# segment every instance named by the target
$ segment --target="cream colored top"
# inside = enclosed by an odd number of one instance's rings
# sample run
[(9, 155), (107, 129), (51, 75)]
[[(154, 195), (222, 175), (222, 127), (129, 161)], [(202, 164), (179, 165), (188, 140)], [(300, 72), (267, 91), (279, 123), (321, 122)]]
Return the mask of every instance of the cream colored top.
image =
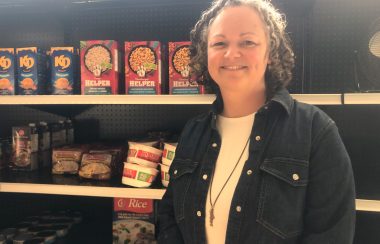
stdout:
[[(255, 117), (255, 113), (246, 116), (237, 118), (229, 118), (218, 115), (216, 125), (220, 135), (222, 143), (216, 164), (211, 192), (213, 203), (233, 169), (242, 152), (251, 133)], [(210, 202), (210, 189), (207, 196), (205, 221), (206, 231), (207, 244), (221, 244), (225, 242), (229, 213), (231, 207), (235, 210), (235, 206), (231, 206), (232, 198), (243, 168), (245, 161), (248, 159), (249, 143), (244, 151), (242, 156), (235, 170), (230, 179), (221, 193), (214, 207), (214, 215), (213, 226), (210, 226), (210, 211), (211, 207)]]

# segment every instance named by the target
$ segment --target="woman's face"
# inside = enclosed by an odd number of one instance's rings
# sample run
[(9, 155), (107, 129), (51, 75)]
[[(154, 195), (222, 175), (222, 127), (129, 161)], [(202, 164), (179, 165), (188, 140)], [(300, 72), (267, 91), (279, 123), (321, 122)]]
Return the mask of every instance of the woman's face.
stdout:
[(238, 6), (234, 7), (228, 7), (219, 14), (209, 28), (208, 38), (207, 42), (208, 46), (208, 70), (212, 78), (219, 86), (221, 91), (236, 92), (240, 94), (252, 94), (265, 91), (265, 83), (264, 76), (268, 61), (268, 42), (267, 33), (263, 22), (257, 12), (252, 8), (245, 6)]

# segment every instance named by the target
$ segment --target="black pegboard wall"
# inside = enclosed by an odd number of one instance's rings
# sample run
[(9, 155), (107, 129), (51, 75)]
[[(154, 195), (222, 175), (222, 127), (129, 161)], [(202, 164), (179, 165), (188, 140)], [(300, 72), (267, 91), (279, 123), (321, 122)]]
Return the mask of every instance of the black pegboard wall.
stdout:
[(112, 139), (125, 140), (130, 138), (146, 136), (148, 131), (164, 131), (168, 130), (179, 133), (187, 121), (191, 118), (203, 112), (207, 112), (211, 105), (98, 105), (87, 110), (74, 118), (78, 121), (83, 120), (93, 119), (97, 121), (99, 125), (99, 138), (108, 140)]
[(310, 90), (314, 93), (351, 92), (356, 91), (353, 68), (354, 56), (354, 50), (358, 49), (363, 37), (367, 35), (368, 28), (370, 24), (375, 18), (380, 16), (380, 1), (376, 0), (365, 0), (361, 1), (351, 0), (318, 0), (315, 3), (312, 13), (312, 30), (311, 43), (310, 47), (311, 53), (311, 59)]

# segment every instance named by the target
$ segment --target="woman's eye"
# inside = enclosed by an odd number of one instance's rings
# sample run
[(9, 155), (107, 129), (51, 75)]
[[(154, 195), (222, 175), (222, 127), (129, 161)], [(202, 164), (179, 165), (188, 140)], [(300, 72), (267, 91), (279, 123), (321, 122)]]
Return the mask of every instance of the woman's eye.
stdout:
[(214, 47), (220, 47), (225, 46), (225, 43), (223, 42), (215, 42), (214, 44), (213, 42), (211, 46)]
[(244, 46), (249, 46), (247, 47), (258, 45), (256, 43), (250, 40), (246, 40), (242, 42), (243, 47)]

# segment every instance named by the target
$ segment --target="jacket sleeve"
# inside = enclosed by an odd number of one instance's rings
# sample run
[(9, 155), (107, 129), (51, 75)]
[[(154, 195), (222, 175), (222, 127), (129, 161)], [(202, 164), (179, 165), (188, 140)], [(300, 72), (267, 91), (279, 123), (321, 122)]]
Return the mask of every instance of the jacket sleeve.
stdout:
[(331, 119), (328, 124), (317, 134), (312, 143), (309, 173), (309, 181), (306, 198), (304, 225), (304, 230), (301, 239), (300, 244), (351, 244), (353, 241), (355, 226), (355, 190), (353, 174), (350, 159), (338, 132), (338, 130), (334, 122)]
[(162, 199), (159, 204), (158, 223), (159, 227), (158, 228), (159, 232), (158, 237), (158, 244), (180, 244), (184, 243), (180, 230), (175, 220), (173, 203), (172, 190), (171, 184), (169, 183), (168, 187)]

